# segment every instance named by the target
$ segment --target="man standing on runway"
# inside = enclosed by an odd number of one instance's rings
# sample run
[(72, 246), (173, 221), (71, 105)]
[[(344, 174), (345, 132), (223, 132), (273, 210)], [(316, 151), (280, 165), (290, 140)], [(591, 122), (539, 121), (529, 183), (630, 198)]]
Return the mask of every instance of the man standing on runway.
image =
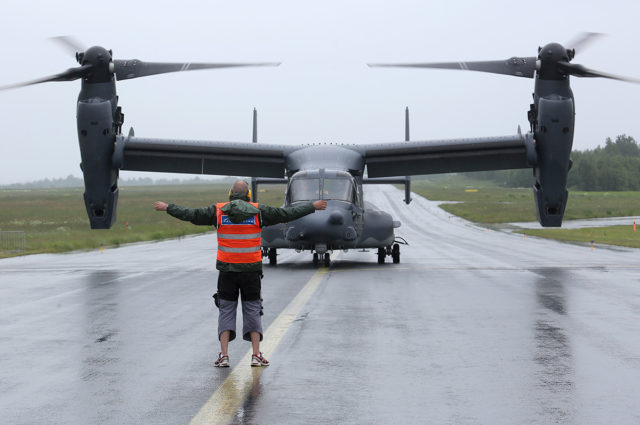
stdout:
[(174, 217), (198, 225), (215, 225), (217, 229), (218, 246), (216, 267), (219, 271), (217, 291), (217, 304), (219, 309), (218, 332), (221, 350), (214, 364), (217, 367), (229, 367), (228, 343), (236, 338), (236, 314), (239, 294), (241, 295), (243, 314), (243, 339), (252, 343), (253, 352), (251, 366), (268, 366), (269, 362), (260, 351), (260, 342), (263, 338), (261, 315), (262, 315), (261, 282), (262, 272), (261, 227), (289, 222), (318, 210), (326, 210), (327, 201), (319, 200), (314, 202), (285, 208), (277, 208), (250, 202), (250, 191), (247, 182), (238, 179), (229, 192), (229, 202), (216, 204), (206, 207), (193, 209), (158, 201), (154, 205), (156, 211), (165, 211)]

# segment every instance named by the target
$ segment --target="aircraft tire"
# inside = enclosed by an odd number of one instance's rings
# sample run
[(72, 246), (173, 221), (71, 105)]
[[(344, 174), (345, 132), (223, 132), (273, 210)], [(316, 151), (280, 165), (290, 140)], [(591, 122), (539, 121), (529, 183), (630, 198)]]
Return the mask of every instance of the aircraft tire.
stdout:
[(384, 248), (378, 248), (378, 264), (384, 264), (386, 255), (386, 252)]
[(313, 264), (314, 266), (318, 266), (319, 262), (318, 255), (317, 253), (313, 253)]
[(277, 263), (277, 252), (275, 248), (270, 248), (268, 252), (269, 262), (270, 265), (276, 265)]
[(392, 250), (392, 254), (393, 263), (396, 264), (400, 263), (400, 248), (399, 244), (394, 244)]
[(330, 257), (329, 253), (325, 253), (324, 256), (324, 266), (326, 267), (330, 267)]

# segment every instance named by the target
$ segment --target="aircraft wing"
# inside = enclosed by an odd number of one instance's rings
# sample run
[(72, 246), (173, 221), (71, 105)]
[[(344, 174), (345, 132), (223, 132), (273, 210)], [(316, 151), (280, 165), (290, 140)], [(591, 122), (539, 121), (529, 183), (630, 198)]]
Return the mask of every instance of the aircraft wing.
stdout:
[(365, 159), (369, 177), (381, 177), (491, 170), (529, 168), (536, 165), (536, 153), (532, 135), (529, 133), (525, 135), (519, 134), (508, 136), (482, 138), (400, 142), (394, 143), (358, 145)]
[(283, 178), (285, 174), (285, 161), (286, 153), (292, 147), (281, 145), (265, 145), (261, 144), (213, 141), (206, 142), (200, 141), (142, 138), (137, 138), (130, 134), (129, 137), (117, 136), (113, 161), (114, 166), (123, 170), (200, 174)]

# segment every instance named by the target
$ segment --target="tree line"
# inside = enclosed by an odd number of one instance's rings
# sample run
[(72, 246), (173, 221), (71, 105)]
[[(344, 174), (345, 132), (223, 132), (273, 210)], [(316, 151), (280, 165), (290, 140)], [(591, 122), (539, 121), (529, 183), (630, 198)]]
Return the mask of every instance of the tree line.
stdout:
[[(615, 141), (607, 137), (604, 147), (599, 146), (595, 149), (582, 151), (574, 150), (571, 155), (572, 166), (568, 176), (568, 187), (575, 190), (592, 191), (640, 191), (640, 148), (634, 138), (623, 134), (616, 137)], [(531, 187), (535, 181), (530, 169), (515, 170), (489, 171), (466, 173), (471, 178), (494, 181), (500, 185), (508, 187)]]

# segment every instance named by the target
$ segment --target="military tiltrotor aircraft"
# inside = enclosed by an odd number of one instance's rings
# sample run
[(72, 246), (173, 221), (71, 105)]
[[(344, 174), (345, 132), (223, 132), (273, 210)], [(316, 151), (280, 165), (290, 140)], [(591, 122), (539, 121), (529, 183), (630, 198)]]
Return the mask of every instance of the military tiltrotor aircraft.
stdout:
[[(404, 142), (351, 145), (308, 145), (296, 146), (257, 144), (257, 130), (254, 111), (254, 143), (160, 139), (136, 137), (132, 128), (126, 136), (121, 133), (124, 117), (116, 93), (116, 81), (163, 73), (199, 69), (268, 64), (189, 64), (147, 63), (137, 60), (114, 60), (111, 51), (97, 46), (75, 54), (80, 66), (52, 76), (0, 88), (4, 89), (51, 81), (82, 80), (77, 106), (77, 125), (85, 187), (84, 200), (92, 229), (109, 229), (116, 220), (119, 170), (243, 176), (252, 177), (253, 199), (257, 202), (258, 184), (286, 183), (285, 206), (317, 199), (327, 199), (327, 209), (286, 224), (263, 229), (263, 253), (272, 265), (277, 262), (277, 248), (288, 248), (311, 251), (316, 265), (321, 259), (329, 266), (329, 251), (368, 248), (378, 249), (378, 262), (383, 263), (388, 255), (398, 264), (401, 252), (393, 229), (401, 225), (387, 213), (379, 210), (363, 200), (363, 183), (395, 183), (405, 185), (405, 202), (410, 203), (410, 176), (455, 172), (529, 168), (533, 169), (533, 191), (538, 221), (544, 227), (560, 227), (569, 193), (566, 188), (574, 130), (574, 99), (570, 86), (570, 77), (601, 77), (633, 82), (640, 81), (595, 71), (571, 62), (576, 49), (567, 49), (556, 42), (539, 48), (537, 57), (515, 57), (500, 61), (371, 65), (475, 70), (535, 79), (533, 101), (528, 112), (530, 131), (506, 136), (409, 142), (408, 115)], [(573, 46), (580, 47), (593, 38), (593, 34), (585, 34)], [(77, 45), (66, 39), (61, 40), (78, 51)]]

